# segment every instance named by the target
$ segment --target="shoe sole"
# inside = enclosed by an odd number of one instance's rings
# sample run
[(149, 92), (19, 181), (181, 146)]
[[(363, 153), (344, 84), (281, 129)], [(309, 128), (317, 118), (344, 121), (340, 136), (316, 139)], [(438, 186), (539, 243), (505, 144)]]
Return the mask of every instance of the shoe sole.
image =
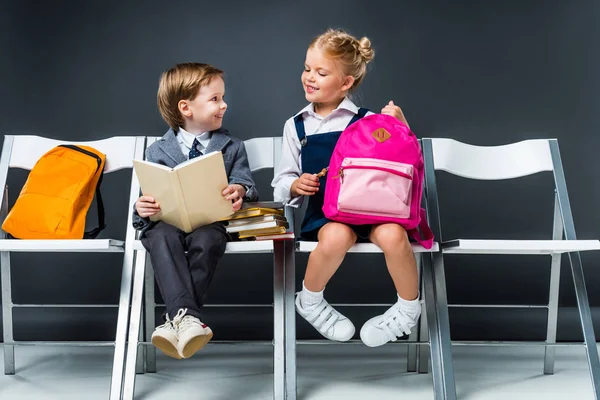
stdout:
[(178, 359), (183, 359), (179, 354), (177, 349), (171, 342), (164, 338), (160, 337), (153, 337), (152, 340), (152, 344), (166, 355), (173, 358)]
[(180, 356), (184, 358), (189, 358), (206, 345), (213, 337), (212, 331), (210, 334), (197, 336), (191, 339), (182, 350)]

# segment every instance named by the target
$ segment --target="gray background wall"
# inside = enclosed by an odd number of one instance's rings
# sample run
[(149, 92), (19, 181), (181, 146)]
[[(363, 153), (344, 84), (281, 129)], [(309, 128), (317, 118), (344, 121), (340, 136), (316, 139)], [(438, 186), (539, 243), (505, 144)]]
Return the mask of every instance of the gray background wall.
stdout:
[[(193, 60), (212, 63), (226, 71), (228, 111), (224, 125), (241, 138), (281, 135), (284, 121), (305, 105), (300, 79), (306, 47), (312, 37), (329, 27), (341, 27), (358, 36), (368, 35), (377, 53), (364, 84), (356, 94), (357, 102), (376, 111), (391, 99), (400, 104), (418, 137), (449, 137), (477, 145), (498, 145), (531, 138), (559, 138), (579, 238), (600, 238), (596, 208), (600, 198), (597, 161), (600, 87), (600, 3), (593, 1), (394, 1), (308, 1), (298, 1), (149, 2), (3, 1), (0, 7), (0, 131), (4, 134), (36, 134), (68, 140), (90, 140), (119, 135), (161, 135), (166, 128), (157, 111), (155, 98), (159, 73), (176, 63)], [(552, 177), (536, 174), (516, 182), (474, 182), (439, 174), (444, 237), (525, 238), (551, 238)], [(116, 255), (12, 255), (14, 298), (17, 303), (117, 303), (121, 257)], [(446, 259), (450, 303), (546, 303), (550, 258), (477, 256)], [(114, 333), (117, 312), (113, 309), (15, 309), (15, 339), (110, 339)], [(455, 309), (450, 312), (454, 339), (539, 339), (545, 335), (544, 310), (505, 310)], [(271, 303), (272, 268), (270, 256), (227, 256), (220, 266), (209, 299), (211, 303)], [(330, 302), (393, 302), (394, 290), (381, 257), (350, 254), (326, 290)], [(271, 308), (225, 309), (207, 309), (205, 319), (220, 338), (271, 338), (272, 328)], [(129, 174), (121, 172), (107, 176), (104, 182), (108, 225), (103, 237), (123, 238)], [(565, 257), (561, 287), (559, 339), (580, 339), (571, 279)], [(600, 282), (599, 255), (582, 255), (596, 322), (600, 324), (598, 286)], [(345, 311), (358, 326), (382, 309), (362, 308)], [(27, 174), (22, 171), (12, 171), (8, 179), (13, 202)], [(263, 199), (271, 198), (270, 172), (256, 174)], [(317, 337), (304, 321), (299, 321), (299, 337)], [(297, 256), (299, 284), (307, 256)]]

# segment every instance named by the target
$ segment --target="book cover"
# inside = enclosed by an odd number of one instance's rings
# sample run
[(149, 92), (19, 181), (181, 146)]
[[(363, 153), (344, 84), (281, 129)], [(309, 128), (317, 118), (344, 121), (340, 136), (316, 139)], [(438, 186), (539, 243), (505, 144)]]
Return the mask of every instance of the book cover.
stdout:
[(172, 168), (146, 161), (134, 160), (134, 166), (143, 194), (155, 198), (162, 211), (149, 218), (153, 221), (163, 221), (175, 226), (188, 233), (199, 227), (219, 220), (232, 214), (232, 202), (227, 200), (222, 195), (222, 191), (229, 185), (221, 152), (213, 152), (187, 161)]
[(294, 233), (290, 232), (286, 232), (286, 233), (270, 235), (266, 235), (256, 236), (255, 239), (256, 241), (273, 240), (290, 240), (295, 238), (295, 237)]
[(287, 228), (284, 226), (282, 226), (278, 227), (252, 230), (241, 232), (239, 234), (239, 238), (242, 239), (252, 237), (256, 237), (264, 235), (269, 235), (282, 234), (286, 232)]
[(285, 210), (281, 209), (261, 208), (255, 207), (257, 208), (253, 208), (241, 209), (234, 213), (220, 220), (223, 221), (227, 221), (251, 217), (262, 216), (268, 214), (272, 214), (279, 215), (283, 216)]
[(242, 209), (253, 208), (264, 208), (279, 209), (283, 209), (285, 205), (281, 202), (269, 201), (259, 201), (257, 202), (250, 202), (244, 203), (243, 202)]
[(261, 229), (274, 228), (279, 227), (283, 227), (287, 228), (289, 224), (285, 221), (277, 220), (271, 220), (273, 221), (268, 221), (256, 223), (246, 224), (235, 226), (226, 226), (226, 231), (229, 233), (234, 233), (238, 232), (242, 234), (248, 231), (253, 231)]
[(231, 227), (236, 226), (246, 225), (265, 222), (273, 221), (277, 220), (286, 222), (286, 218), (284, 216), (273, 214), (265, 214), (265, 215), (254, 217), (250, 217), (246, 218), (227, 221), (226, 224)]

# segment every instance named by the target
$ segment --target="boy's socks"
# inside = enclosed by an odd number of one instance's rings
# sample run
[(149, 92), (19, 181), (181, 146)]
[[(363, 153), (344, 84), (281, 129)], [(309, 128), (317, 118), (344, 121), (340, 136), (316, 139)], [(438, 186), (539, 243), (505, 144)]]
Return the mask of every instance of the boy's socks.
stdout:
[(313, 292), (308, 290), (305, 286), (303, 281), (303, 288), (299, 295), (302, 308), (307, 311), (313, 309), (320, 304), (323, 299), (323, 294), (324, 290), (317, 292)]

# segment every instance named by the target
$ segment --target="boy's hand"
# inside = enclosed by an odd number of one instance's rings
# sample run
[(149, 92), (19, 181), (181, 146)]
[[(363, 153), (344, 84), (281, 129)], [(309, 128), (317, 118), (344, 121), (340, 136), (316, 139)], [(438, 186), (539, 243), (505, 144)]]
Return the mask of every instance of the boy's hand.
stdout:
[(246, 192), (244, 187), (240, 185), (236, 184), (232, 184), (225, 188), (222, 193), (223, 197), (228, 200), (233, 201), (233, 212), (238, 211), (241, 207), (243, 200), (244, 195), (245, 197)]
[(141, 196), (136, 202), (136, 210), (141, 217), (146, 218), (154, 215), (160, 211), (160, 207), (158, 203), (155, 199), (149, 196)]
[(400, 121), (404, 123), (409, 127), (408, 123), (400, 107), (395, 105), (393, 101), (391, 101), (381, 110), (381, 114), (386, 114), (392, 116)]
[(306, 196), (314, 195), (319, 189), (320, 184), (319, 179), (316, 174), (312, 174), (304, 173), (297, 179), (293, 182), (291, 186), (290, 191), (293, 197), (301, 195), (308, 195)]

